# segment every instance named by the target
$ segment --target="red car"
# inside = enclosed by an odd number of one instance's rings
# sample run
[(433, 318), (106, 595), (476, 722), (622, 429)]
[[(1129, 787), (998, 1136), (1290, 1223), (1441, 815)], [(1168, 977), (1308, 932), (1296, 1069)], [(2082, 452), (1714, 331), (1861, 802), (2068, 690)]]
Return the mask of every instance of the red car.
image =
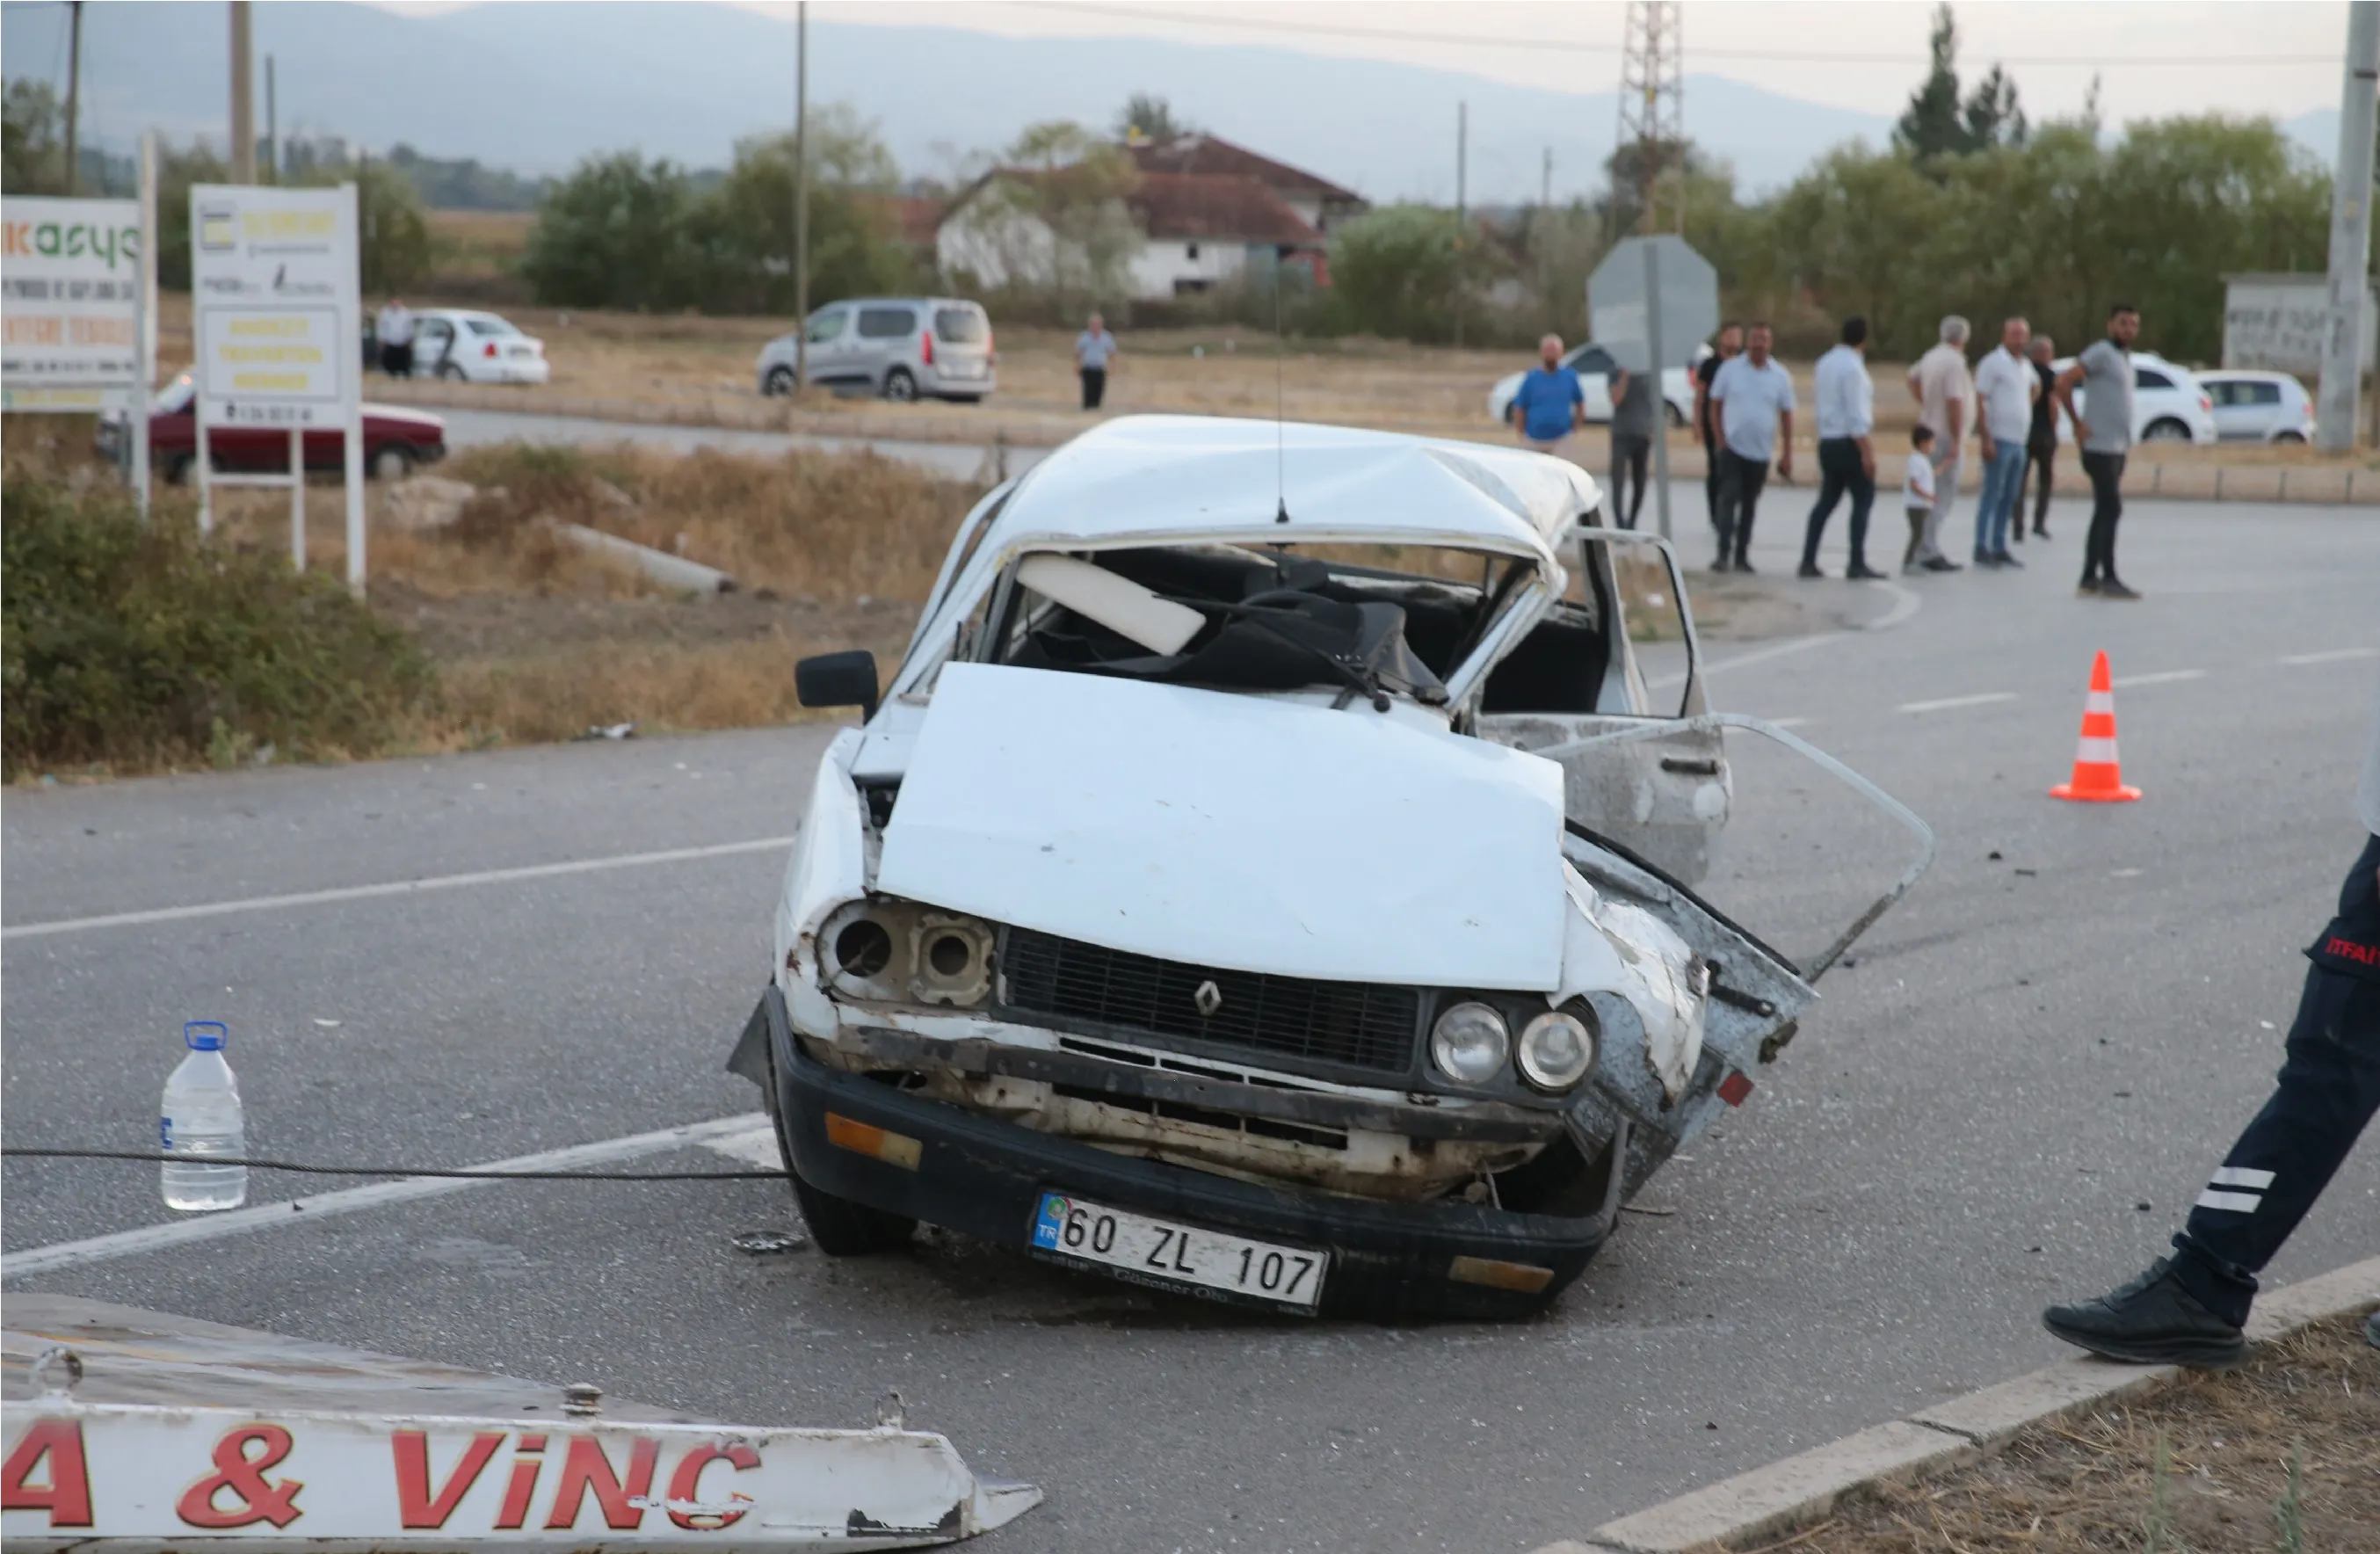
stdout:
[[(445, 456), (444, 421), (437, 416), (395, 407), (366, 403), (361, 408), (368, 476), (383, 480), (399, 479), (417, 467)], [(150, 419), (152, 467), (174, 484), (188, 480), (197, 453), (192, 376), (185, 370), (154, 397)], [(288, 464), (286, 430), (261, 427), (211, 428), (208, 439), (215, 470), (284, 472)], [(317, 429), (304, 433), (304, 460), (309, 470), (335, 471), (343, 467), (344, 438), (340, 431)], [(126, 419), (122, 411), (109, 411), (100, 419), (96, 443), (102, 455), (115, 461), (123, 458)]]

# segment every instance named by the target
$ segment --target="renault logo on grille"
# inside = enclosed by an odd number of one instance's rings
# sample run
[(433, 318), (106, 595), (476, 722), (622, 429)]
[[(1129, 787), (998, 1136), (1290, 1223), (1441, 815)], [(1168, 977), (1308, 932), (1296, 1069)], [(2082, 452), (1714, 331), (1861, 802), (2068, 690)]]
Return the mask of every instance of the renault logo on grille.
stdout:
[(1201, 982), (1194, 993), (1194, 1004), (1202, 1017), (1211, 1018), (1221, 1007), (1223, 1001), (1221, 991), (1215, 981), (1208, 979)]

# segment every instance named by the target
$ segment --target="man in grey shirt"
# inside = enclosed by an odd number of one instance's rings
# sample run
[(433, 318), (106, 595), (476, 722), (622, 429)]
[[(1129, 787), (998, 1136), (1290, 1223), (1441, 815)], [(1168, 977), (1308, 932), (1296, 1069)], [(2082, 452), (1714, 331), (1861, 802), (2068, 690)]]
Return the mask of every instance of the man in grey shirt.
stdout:
[[(1645, 501), (1649, 452), (1657, 423), (1655, 372), (1621, 370), (1611, 378), (1609, 392), (1614, 407), (1609, 431), (1611, 448), (1610, 512), (1621, 528), (1633, 529)], [(1633, 471), (1634, 486), (1633, 501), (1627, 496), (1629, 472)]]
[[(2117, 303), (2110, 311), (2107, 338), (2091, 346), (2057, 380), (2055, 395), (2072, 424), (2094, 494), (2094, 512), (2085, 545), (2084, 566), (2078, 590), (2081, 597), (2129, 601), (2141, 596), (2116, 577), (2115, 532), (2121, 515), (2120, 482), (2132, 439), (2134, 375), (2130, 351), (2139, 331), (2139, 313), (2131, 303)], [(2072, 392), (2078, 383), (2084, 389), (2083, 404), (2078, 408)]]
[[(2052, 1334), (2092, 1352), (2119, 1360), (2226, 1368), (2245, 1354), (2243, 1329), (2263, 1270), (2323, 1191), (2380, 1106), (2380, 707), (2376, 709), (2357, 801), (2363, 846), (2348, 874), (2336, 914), (2304, 953), (2311, 963), (2274, 1093), (2214, 1172), (2173, 1244), (2174, 1254), (2106, 1296), (2048, 1308), (2043, 1320)], [(2366, 1335), (2380, 1345), (2380, 1315), (2367, 1322)]]

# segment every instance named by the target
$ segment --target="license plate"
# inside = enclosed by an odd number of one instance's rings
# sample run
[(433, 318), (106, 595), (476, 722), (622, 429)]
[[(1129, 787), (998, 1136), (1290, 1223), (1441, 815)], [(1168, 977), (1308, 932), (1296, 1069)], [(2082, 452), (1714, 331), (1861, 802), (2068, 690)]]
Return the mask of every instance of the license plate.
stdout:
[(949, 367), (949, 372), (953, 377), (972, 379), (983, 377), (985, 370), (985, 363), (979, 360), (974, 361), (953, 361)]
[(1032, 1227), (1031, 1245), (1060, 1259), (1098, 1266), (1131, 1281), (1311, 1313), (1317, 1310), (1329, 1261), (1327, 1253), (1268, 1243), (1110, 1208), (1062, 1194), (1044, 1192)]

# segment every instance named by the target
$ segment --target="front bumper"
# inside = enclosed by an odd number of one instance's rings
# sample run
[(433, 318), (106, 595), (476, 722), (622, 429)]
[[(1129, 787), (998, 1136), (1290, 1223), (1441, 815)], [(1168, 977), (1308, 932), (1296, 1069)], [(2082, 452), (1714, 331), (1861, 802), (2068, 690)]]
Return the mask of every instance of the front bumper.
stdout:
[[(1259, 1239), (1328, 1248), (1332, 1259), (1322, 1302), (1325, 1313), (1396, 1319), (1427, 1317), (1507, 1318), (1538, 1312), (1581, 1273), (1609, 1235), (1619, 1208), (1619, 1171), (1595, 1215), (1577, 1219), (1511, 1211), (1458, 1202), (1397, 1204), (1275, 1188), (1123, 1155), (973, 1113), (820, 1064), (794, 1038), (781, 991), (772, 986), (765, 994), (731, 1067), (775, 1088), (770, 1099), (799, 1176), (825, 1193), (1026, 1250), (1042, 1192), (1052, 1189), (1115, 1207)], [(828, 1112), (919, 1141), (914, 1168), (838, 1147), (826, 1136)], [(1547, 1270), (1548, 1277), (1533, 1290), (1487, 1283), (1514, 1267)], [(762, 1040), (774, 1060), (766, 1067), (750, 1060)]]

